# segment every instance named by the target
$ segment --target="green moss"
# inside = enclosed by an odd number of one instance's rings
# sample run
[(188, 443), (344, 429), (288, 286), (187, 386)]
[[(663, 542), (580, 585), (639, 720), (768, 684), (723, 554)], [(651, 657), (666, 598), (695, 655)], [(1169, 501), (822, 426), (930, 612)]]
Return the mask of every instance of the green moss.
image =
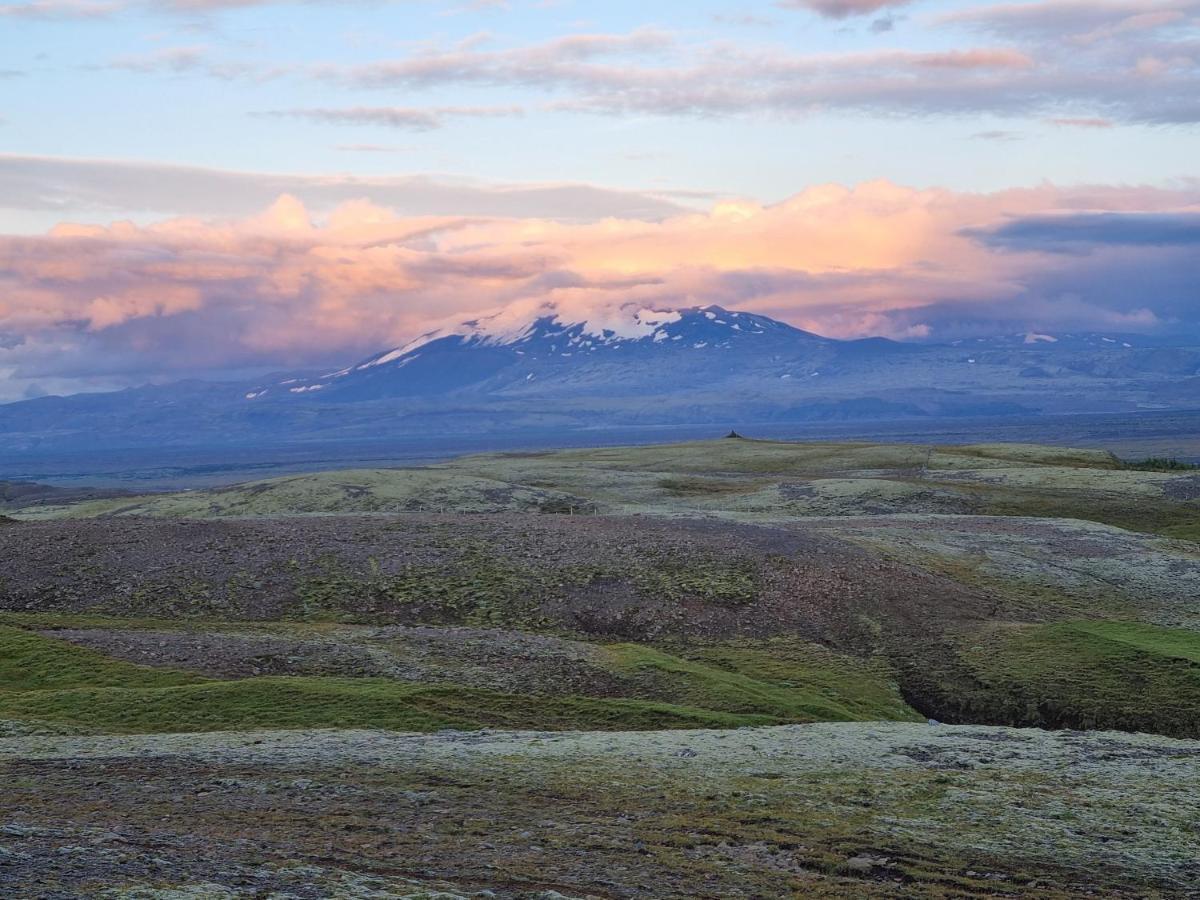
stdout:
[(474, 729), (485, 727), (609, 730), (636, 730), (695, 727), (726, 728), (777, 723), (767, 715), (739, 715), (651, 701), (573, 697), (532, 697), (451, 685), (423, 685), (376, 679), (262, 677), (242, 680), (147, 688), (121, 687), (42, 690), (0, 695), (0, 719), (53, 721), (111, 733), (141, 733), (303, 728), (378, 728), (405, 731), (431, 731), (445, 728)]
[(737, 480), (696, 477), (669, 477), (659, 479), (656, 485), (669, 495), (677, 497), (696, 497), (751, 493), (763, 486), (763, 482), (751, 480)]
[(308, 620), (401, 621), (440, 625), (509, 626), (533, 631), (549, 626), (540, 609), (545, 602), (559, 598), (569, 589), (616, 581), (630, 582), (646, 600), (677, 602), (687, 597), (727, 605), (750, 603), (758, 594), (761, 580), (759, 564), (749, 559), (700, 554), (657, 553), (624, 563), (614, 562), (592, 566), (551, 567), (534, 561), (511, 562), (480, 546), (464, 546), (453, 560), (442, 564), (410, 564), (384, 574), (375, 563), (366, 570), (351, 570), (333, 557), (321, 559), (315, 572), (293, 565), (299, 618)]
[(139, 666), (110, 658), (86, 648), (0, 624), (0, 693), (64, 689), (80, 687), (148, 688), (192, 684), (203, 680), (198, 676), (183, 672)]
[(535, 607), (555, 579), (536, 568), (511, 565), (478, 549), (469, 549), (453, 562), (442, 565), (405, 565), (398, 571), (384, 574), (373, 562), (366, 571), (351, 571), (332, 557), (321, 560), (317, 572), (301, 573), (296, 566), (296, 593), (302, 619), (340, 618), (345, 616), (368, 621), (384, 616), (400, 614), (403, 619), (428, 623), (486, 625), (506, 623), (531, 627), (541, 623)]
[(920, 719), (919, 715), (904, 703), (886, 666), (846, 657), (815, 645), (779, 640), (768, 645), (726, 645), (680, 649), (676, 655), (634, 643), (609, 646), (608, 650), (620, 671), (653, 675), (654, 689), (679, 702), (730, 712), (767, 714), (789, 722)]
[(1164, 536), (1180, 540), (1187, 540), (1200, 542), (1200, 518), (1193, 521), (1174, 525), (1162, 528), (1160, 532)]
[(1200, 634), (1133, 622), (1076, 621), (1034, 625), (992, 625), (953, 641), (917, 643), (897, 651), (907, 697), (929, 714), (950, 721), (1037, 727), (1145, 731), (1183, 737), (1200, 737)]
[(1066, 624), (1063, 630), (1090, 636), (1098, 640), (1120, 644), (1154, 656), (1187, 661), (1200, 665), (1200, 633), (1178, 629), (1165, 628), (1138, 622), (1112, 621), (1081, 621)]
[(1006, 492), (1006, 496), (996, 497), (983, 511), (989, 515), (1070, 518), (1110, 525), (1132, 531), (1167, 534), (1171, 529), (1196, 524), (1196, 509), (1179, 503), (1154, 499), (1082, 496), (1066, 492), (1030, 491), (1025, 493)]
[(1140, 460), (1132, 461), (1123, 461), (1120, 467), (1129, 470), (1163, 472), (1188, 471), (1200, 469), (1200, 465), (1184, 462), (1175, 458), (1161, 457), (1151, 457)]
[[(529, 688), (531, 694), (506, 693), (458, 684), (410, 683), (377, 678), (309, 677), (267, 677), (218, 682), (196, 674), (132, 665), (63, 641), (0, 625), (0, 718), (57, 722), (95, 731), (184, 731), (249, 728), (354, 727), (411, 730), (484, 727), (634, 729), (684, 727), (731, 727), (798, 722), (917, 718), (917, 714), (902, 703), (887, 669), (811, 645), (791, 641), (682, 648), (677, 654), (631, 643), (605, 648), (613, 669), (625, 685), (620, 696), (563, 696), (552, 684)], [(114, 626), (113, 620), (88, 620), (87, 624)]]
[(760, 569), (752, 560), (744, 559), (700, 556), (686, 557), (661, 554), (650, 558), (620, 574), (630, 578), (642, 594), (651, 598), (665, 598), (677, 601), (687, 596), (727, 605), (739, 605), (752, 602), (758, 594), (760, 586)]

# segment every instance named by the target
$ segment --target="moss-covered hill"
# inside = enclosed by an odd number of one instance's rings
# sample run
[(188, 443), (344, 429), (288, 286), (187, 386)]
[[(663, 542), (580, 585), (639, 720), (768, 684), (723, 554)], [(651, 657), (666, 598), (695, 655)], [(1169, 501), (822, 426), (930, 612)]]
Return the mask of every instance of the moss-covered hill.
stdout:
[[(1123, 464), (1107, 453), (1021, 445), (941, 446), (723, 441), (690, 444), (480, 456), (417, 469), (320, 473), (207, 491), (24, 508), (0, 533), (0, 610), (14, 626), (50, 632), (111, 657), (192, 674), (204, 682), (154, 685), (72, 684), (51, 704), (63, 723), (102, 728), (304, 727), (323, 723), (415, 728), (496, 724), (526, 727), (645, 727), (927, 716), (950, 721), (1149, 730), (1176, 735), (1200, 734), (1195, 660), (1187, 649), (1200, 629), (1200, 551), (1185, 538), (1200, 520), (1200, 476), (1185, 467)], [(8, 716), (30, 718), (36, 701), (9, 695)], [(532, 651), (537, 640), (574, 642), (570, 653)], [(155, 621), (161, 653), (135, 636)], [(456, 642), (455, 629), (492, 635)], [(120, 701), (92, 690), (135, 690)], [(263, 636), (268, 626), (302, 631)], [(331, 629), (320, 641), (309, 628)]]
[(339, 471), (285, 477), (212, 490), (56, 504), (49, 502), (14, 510), (24, 519), (112, 516), (201, 517), (409, 513), (414, 512), (533, 512), (680, 515), (705, 515), (764, 520), (800, 516), (894, 514), (962, 514), (1080, 518), (1138, 530), (1186, 535), (1200, 524), (1200, 473), (1184, 467), (1125, 464), (1106, 452), (1017, 444), (946, 446), (724, 440), (684, 444), (474, 456), (439, 465), (405, 469)]

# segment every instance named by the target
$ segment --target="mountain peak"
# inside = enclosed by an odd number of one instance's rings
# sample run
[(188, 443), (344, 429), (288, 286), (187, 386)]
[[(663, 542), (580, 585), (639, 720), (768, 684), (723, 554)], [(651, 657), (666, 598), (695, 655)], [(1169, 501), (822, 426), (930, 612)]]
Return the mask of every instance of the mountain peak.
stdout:
[(717, 305), (665, 308), (636, 303), (583, 312), (545, 303), (531, 309), (516, 307), (427, 332), (412, 341), (315, 380), (291, 379), (246, 393), (247, 401), (296, 395), (361, 393), (365, 396), (405, 394), (416, 389), (452, 390), (473, 383), (528, 383), (548, 376), (565, 377), (585, 360), (664, 360), (665, 367), (677, 366), (684, 357), (720, 353), (723, 368), (751, 355), (830, 347), (837, 343), (762, 315), (726, 309)]
[(816, 340), (820, 338), (773, 319), (752, 313), (732, 311), (716, 305), (675, 308), (659, 308), (636, 304), (582, 314), (561, 310), (554, 304), (542, 304), (530, 314), (522, 316), (506, 311), (430, 331), (401, 346), (383, 352), (329, 377), (341, 377), (350, 372), (399, 362), (423, 347), (443, 340), (476, 347), (525, 347), (545, 344), (553, 352), (594, 352), (604, 347), (613, 347), (635, 342), (659, 343), (684, 341), (691, 337), (694, 343), (708, 344), (739, 335), (784, 333)]

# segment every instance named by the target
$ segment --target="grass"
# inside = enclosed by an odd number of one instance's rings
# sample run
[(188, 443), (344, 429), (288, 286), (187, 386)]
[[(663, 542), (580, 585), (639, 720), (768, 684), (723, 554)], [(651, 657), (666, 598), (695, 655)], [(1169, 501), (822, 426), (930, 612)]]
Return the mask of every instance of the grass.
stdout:
[(1167, 472), (1200, 470), (1200, 464), (1187, 463), (1172, 457), (1150, 457), (1140, 460), (1123, 461), (1121, 468), (1137, 471)]
[(326, 727), (375, 728), (416, 731), (495, 726), (521, 728), (624, 730), (690, 727), (724, 728), (778, 723), (779, 718), (763, 712), (732, 713), (655, 701), (604, 698), (523, 696), (456, 685), (416, 684), (375, 678), (267, 677), (217, 682), (192, 673), (133, 665), (63, 641), (0, 625), (0, 719), (55, 722), (97, 731), (127, 733)]
[(1140, 498), (1088, 497), (1068, 492), (1038, 491), (1021, 492), (1007, 491), (991, 495), (983, 510), (984, 514), (1002, 516), (1022, 516), (1077, 519), (1096, 522), (1132, 531), (1184, 538), (1200, 530), (1196, 507), (1164, 500)]
[(1200, 518), (1195, 520), (1162, 528), (1159, 533), (1166, 537), (1181, 540), (1187, 540), (1200, 542)]
[(762, 486), (761, 482), (750, 480), (738, 480), (696, 477), (672, 477), (662, 478), (657, 481), (657, 486), (671, 496), (678, 497), (698, 497), (753, 493)]
[(0, 696), (21, 692), (68, 689), (81, 687), (102, 688), (159, 688), (192, 684), (203, 681), (202, 677), (189, 673), (141, 666), (113, 659), (91, 650), (8, 626), (0, 625)]
[(790, 722), (888, 720), (919, 720), (921, 716), (903, 702), (889, 668), (877, 663), (869, 663), (810, 644), (790, 640), (761, 645), (722, 645), (681, 649), (678, 656), (645, 645), (623, 644), (608, 648), (618, 667), (624, 671), (652, 675), (656, 689), (681, 702), (736, 713), (766, 713)]
[(1070, 623), (1069, 627), (1078, 632), (1090, 635), (1098, 639), (1119, 643), (1157, 656), (1188, 661), (1200, 665), (1200, 635), (1190, 631), (1163, 628), (1136, 622), (1085, 621)]
[(906, 694), (935, 717), (954, 722), (982, 722), (1032, 727), (1144, 731), (1183, 737), (1200, 736), (1200, 633), (1133, 622), (1103, 621), (1074, 621), (1035, 625), (993, 624), (953, 642), (915, 648), (904, 662)]
[(678, 728), (728, 728), (798, 722), (917, 718), (916, 713), (904, 705), (886, 672), (813, 646), (802, 649), (735, 646), (694, 649), (694, 660), (644, 646), (625, 644), (607, 648), (614, 670), (631, 676), (630, 697), (550, 696), (501, 692), (458, 684), (413, 683), (381, 678), (319, 677), (262, 677), (220, 681), (187, 672), (133, 665), (54, 638), (0, 625), (0, 719), (65, 725), (89, 731), (120, 733), (184, 732), (281, 728), (375, 728), (408, 731), (494, 727), (542, 729), (631, 730)]
[(110, 733), (167, 733), (261, 729), (356, 728), (423, 732), (449, 728), (469, 730), (490, 727), (525, 729), (639, 730), (674, 728), (731, 728), (780, 723), (775, 717), (759, 714), (734, 714), (652, 701), (574, 697), (532, 697), (453, 685), (425, 685), (370, 678), (262, 677), (235, 681), (189, 684), (155, 688), (119, 687), (28, 691), (0, 696), (0, 719), (49, 721)]
[(419, 683), (377, 678), (275, 676), (216, 681), (195, 673), (133, 665), (63, 641), (8, 626), (0, 626), (0, 719), (62, 725), (90, 731), (127, 733), (288, 728), (376, 728), (409, 731), (490, 727), (587, 730), (636, 730), (674, 728), (721, 728), (822, 721), (919, 721), (925, 714), (947, 721), (1055, 728), (1114, 729), (1194, 737), (1200, 735), (1200, 633), (1134, 622), (1072, 621), (1029, 625), (994, 623), (958, 637), (913, 638), (891, 648), (896, 670), (880, 659), (863, 660), (795, 639), (665, 647), (621, 643), (604, 648), (614, 672), (624, 680), (619, 697), (554, 694), (513, 693), (454, 683)]

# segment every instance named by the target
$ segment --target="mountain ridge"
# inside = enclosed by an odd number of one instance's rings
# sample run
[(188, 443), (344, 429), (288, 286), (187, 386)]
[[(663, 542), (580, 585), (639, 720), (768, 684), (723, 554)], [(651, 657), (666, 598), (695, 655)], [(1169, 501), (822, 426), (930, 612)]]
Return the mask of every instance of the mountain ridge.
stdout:
[(349, 440), (394, 436), (508, 433), (711, 423), (716, 425), (1097, 413), (1200, 408), (1200, 348), (1165, 344), (1158, 340), (1097, 334), (1028, 332), (940, 344), (903, 343), (881, 338), (842, 340), (820, 336), (758, 314), (711, 305), (664, 309), (628, 304), (618, 314), (584, 316), (544, 305), (522, 315), (507, 313), (436, 330), (333, 371), (299, 371), (253, 382), (184, 381), (112, 393), (49, 397), (0, 406), (0, 431), (9, 447), (148, 446), (276, 440)]

